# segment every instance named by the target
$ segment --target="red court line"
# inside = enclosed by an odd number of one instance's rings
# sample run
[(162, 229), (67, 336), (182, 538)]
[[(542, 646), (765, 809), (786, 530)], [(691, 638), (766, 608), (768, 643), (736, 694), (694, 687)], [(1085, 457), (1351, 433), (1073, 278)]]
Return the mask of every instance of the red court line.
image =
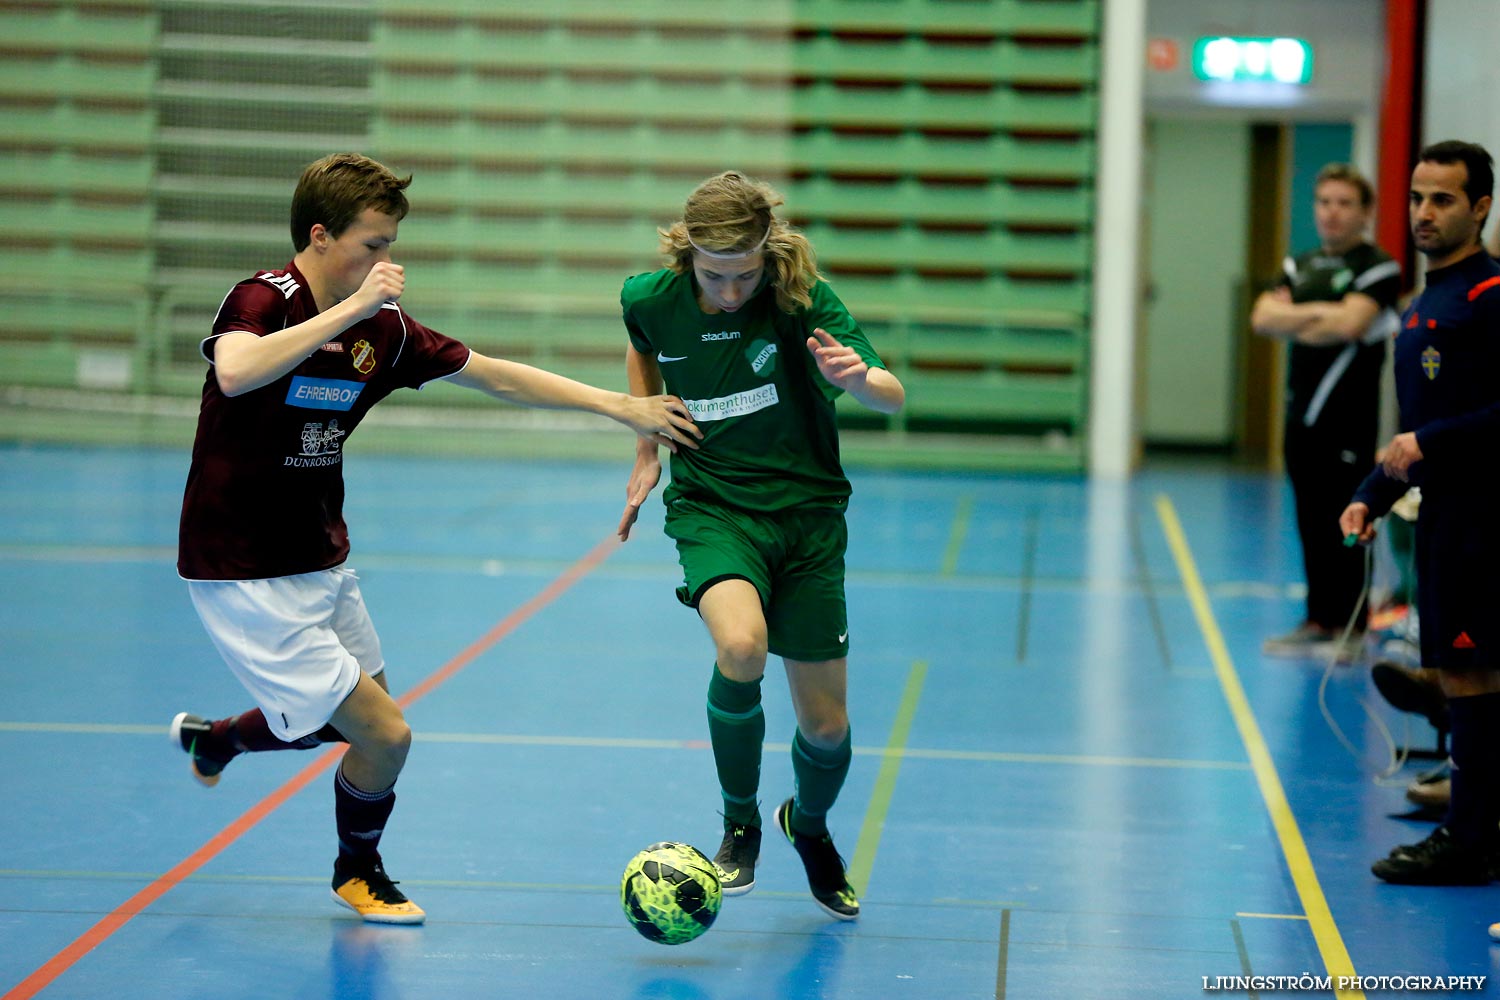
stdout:
[[(339, 760), (347, 747), (340, 746), (327, 751), (205, 843), (74, 940), (6, 994), (0, 1000), (29, 1000), (138, 914), (198, 870)], [(403, 710), (439, 686), (598, 566), (622, 543), (612, 534), (532, 598), (525, 602), (463, 651), (396, 700)]]

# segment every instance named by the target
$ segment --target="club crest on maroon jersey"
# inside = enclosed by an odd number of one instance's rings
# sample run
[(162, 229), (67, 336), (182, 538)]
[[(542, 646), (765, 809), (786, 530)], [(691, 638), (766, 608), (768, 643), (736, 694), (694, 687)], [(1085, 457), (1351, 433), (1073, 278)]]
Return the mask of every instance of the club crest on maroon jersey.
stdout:
[(353, 346), (351, 358), (354, 368), (362, 374), (367, 374), (375, 368), (376, 360), (374, 351), (370, 343), (365, 340), (359, 340)]

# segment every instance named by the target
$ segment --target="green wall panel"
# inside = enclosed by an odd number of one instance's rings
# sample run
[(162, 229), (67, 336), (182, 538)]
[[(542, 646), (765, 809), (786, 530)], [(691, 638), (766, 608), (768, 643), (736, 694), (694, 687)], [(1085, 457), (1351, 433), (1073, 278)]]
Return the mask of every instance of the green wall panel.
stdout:
[[(3, 198), (12, 245), (0, 251), (0, 295), (15, 318), (0, 340), (18, 360), (1, 379), (14, 384), (65, 385), (91, 340), (138, 337), (131, 359), (135, 391), (192, 395), (202, 380), (197, 344), (230, 282), (290, 257), (285, 208), (298, 169), (323, 152), (355, 148), (417, 175), (398, 253), (411, 267), (407, 303), (424, 320), (486, 349), (600, 381), (619, 378), (618, 284), (628, 274), (656, 266), (655, 227), (672, 220), (697, 180), (732, 166), (771, 181), (787, 196), (786, 214), (813, 238), (821, 266), (910, 388), (906, 414), (858, 418), (904, 442), (927, 424), (1045, 435), (1052, 468), (1060, 429), (1083, 454), (1098, 67), (1099, 0), (769, 0), (765, 3), (585, 0), (379, 0), (366, 7), (343, 3), (263, 4), (37, 0), (0, 9), (0, 32), (12, 54), (0, 67), (0, 168), (14, 181)], [(88, 276), (142, 304), (141, 330), (113, 331), (96, 304), (22, 297), (41, 277)], [(412, 403), (451, 405), (442, 393)]]

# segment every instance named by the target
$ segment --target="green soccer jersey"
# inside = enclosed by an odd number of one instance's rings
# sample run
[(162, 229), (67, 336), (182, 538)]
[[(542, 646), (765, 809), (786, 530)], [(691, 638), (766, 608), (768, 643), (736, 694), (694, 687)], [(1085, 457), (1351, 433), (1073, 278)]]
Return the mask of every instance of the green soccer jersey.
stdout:
[(698, 450), (680, 449), (671, 459), (671, 483), (663, 496), (667, 503), (682, 495), (720, 501), (745, 510), (776, 511), (809, 506), (842, 506), (852, 490), (840, 464), (834, 400), (842, 391), (824, 380), (805, 341), (819, 327), (858, 353), (871, 367), (884, 367), (865, 335), (829, 286), (820, 280), (811, 291), (811, 305), (789, 315), (777, 309), (774, 290), (765, 283), (737, 312), (709, 314), (699, 308), (693, 275), (665, 269), (628, 278), (621, 293), (624, 320), (633, 348), (656, 358), (668, 393), (682, 397), (704, 437)]

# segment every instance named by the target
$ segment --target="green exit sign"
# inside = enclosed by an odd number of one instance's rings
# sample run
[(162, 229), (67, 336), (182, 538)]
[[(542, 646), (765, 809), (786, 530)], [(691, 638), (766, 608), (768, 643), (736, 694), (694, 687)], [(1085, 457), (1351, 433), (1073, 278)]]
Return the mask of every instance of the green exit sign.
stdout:
[(1243, 38), (1219, 36), (1200, 38), (1195, 44), (1193, 52), (1193, 71), (1198, 78), (1206, 80), (1275, 82), (1289, 84), (1306, 84), (1312, 77), (1313, 55), (1311, 46), (1303, 40), (1292, 38)]

